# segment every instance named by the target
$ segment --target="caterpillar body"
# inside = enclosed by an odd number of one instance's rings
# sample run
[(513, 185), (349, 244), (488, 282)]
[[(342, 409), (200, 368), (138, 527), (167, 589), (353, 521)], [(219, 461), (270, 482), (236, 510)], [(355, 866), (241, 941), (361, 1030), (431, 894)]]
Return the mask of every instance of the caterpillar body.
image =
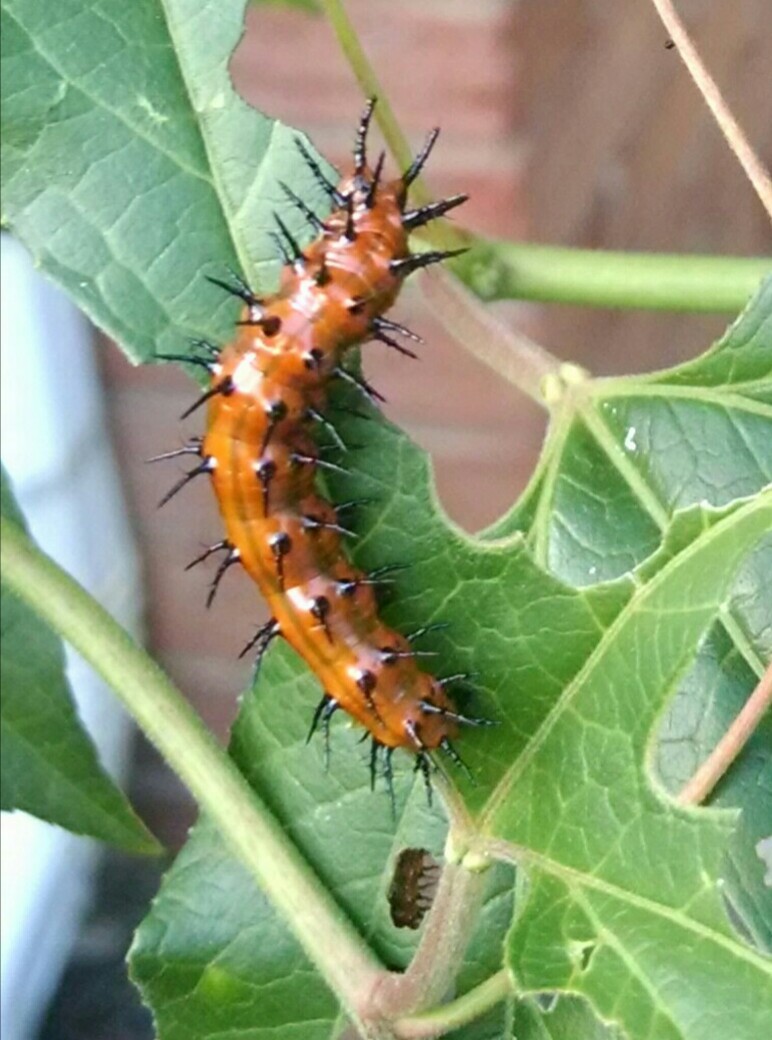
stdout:
[(405, 174), (390, 182), (383, 179), (384, 153), (372, 168), (366, 157), (366, 136), (376, 100), (370, 99), (359, 122), (351, 173), (333, 185), (298, 139), (309, 169), (331, 199), (333, 211), (322, 220), (284, 184), (284, 191), (318, 233), (302, 250), (277, 214), (277, 240), (285, 261), (276, 294), (261, 299), (240, 281), (231, 285), (211, 279), (242, 299), (244, 306), (234, 339), (222, 349), (200, 343), (207, 353), (184, 359), (208, 368), (212, 384), (183, 417), (205, 402), (209, 405), (206, 434), (177, 452), (200, 455), (200, 462), (169, 492), (164, 501), (197, 474), (210, 473), (227, 535), (193, 563), (218, 550), (224, 552), (209, 596), (228, 567), (239, 562), (258, 585), (273, 616), (252, 641), (260, 658), (274, 637), (284, 637), (319, 677), (324, 693), (312, 719), (311, 735), (320, 723), (328, 738), (330, 717), (340, 708), (365, 727), (371, 737), (371, 776), (374, 783), (380, 754), (390, 791), (392, 787), (391, 756), (397, 746), (411, 751), (431, 793), (429, 752), (438, 748), (464, 766), (452, 742), (459, 724), (484, 724), (488, 720), (468, 718), (457, 711), (441, 680), (421, 669), (410, 640), (382, 622), (374, 589), (382, 575), (361, 573), (348, 559), (341, 542), (346, 533), (336, 508), (316, 490), (316, 472), (332, 465), (321, 457), (312, 432), (319, 424), (336, 433), (325, 413), (330, 383), (337, 378), (355, 382), (371, 400), (379, 395), (341, 365), (349, 349), (373, 338), (412, 355), (393, 335), (419, 339), (385, 316), (408, 274), (455, 253), (438, 251), (410, 254), (408, 233), (462, 203), (467, 196), (457, 195), (420, 208), (406, 208), (408, 188), (423, 166), (438, 135), (435, 129)]

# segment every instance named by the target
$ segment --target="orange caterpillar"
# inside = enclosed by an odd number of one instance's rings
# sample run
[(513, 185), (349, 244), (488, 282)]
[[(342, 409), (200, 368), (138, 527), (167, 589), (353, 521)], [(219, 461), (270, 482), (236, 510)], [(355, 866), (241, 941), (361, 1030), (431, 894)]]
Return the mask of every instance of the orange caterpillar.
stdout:
[(462, 194), (416, 209), (406, 209), (407, 190), (424, 164), (437, 136), (436, 129), (403, 177), (383, 182), (383, 153), (372, 170), (366, 160), (366, 137), (375, 102), (369, 101), (358, 127), (352, 173), (333, 186), (299, 140), (297, 144), (312, 172), (332, 200), (333, 212), (323, 221), (283, 184), (284, 191), (319, 234), (303, 251), (277, 215), (278, 242), (285, 260), (277, 294), (261, 300), (244, 284), (215, 283), (242, 298), (245, 304), (234, 340), (220, 351), (204, 343), (211, 357), (181, 358), (206, 367), (213, 377), (209, 390), (182, 416), (208, 401), (206, 436), (169, 455), (196, 453), (202, 461), (167, 494), (165, 501), (197, 474), (210, 473), (226, 530), (226, 539), (209, 548), (194, 564), (220, 549), (224, 554), (209, 596), (228, 566), (239, 561), (260, 588), (273, 616), (249, 645), (257, 645), (259, 658), (276, 635), (286, 639), (319, 678), (325, 693), (314, 715), (311, 734), (321, 721), (327, 734), (331, 715), (341, 707), (371, 733), (371, 775), (374, 782), (380, 750), (384, 749), (384, 774), (392, 790), (391, 754), (399, 746), (414, 752), (430, 793), (430, 750), (439, 748), (463, 766), (451, 742), (457, 723), (482, 724), (459, 714), (444, 689), (446, 682), (420, 670), (409, 640), (382, 623), (373, 589), (381, 575), (360, 573), (346, 558), (337, 510), (315, 490), (315, 471), (333, 465), (320, 457), (311, 430), (318, 423), (335, 432), (324, 413), (330, 382), (336, 378), (354, 382), (371, 399), (379, 395), (340, 366), (345, 353), (353, 346), (374, 338), (410, 355), (389, 333), (418, 338), (385, 317), (408, 273), (455, 254), (439, 252), (409, 253), (408, 233), (465, 201)]

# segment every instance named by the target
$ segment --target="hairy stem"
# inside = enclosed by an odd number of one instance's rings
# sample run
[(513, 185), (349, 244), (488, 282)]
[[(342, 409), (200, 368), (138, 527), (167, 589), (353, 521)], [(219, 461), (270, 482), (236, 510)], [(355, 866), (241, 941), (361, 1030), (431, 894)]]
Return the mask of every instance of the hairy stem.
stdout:
[(700, 804), (705, 800), (742, 750), (754, 732), (772, 702), (772, 663), (767, 669), (755, 689), (712, 752), (683, 787), (677, 797), (679, 804), (689, 805)]
[[(740, 309), (772, 266), (772, 258), (752, 258), (649, 254), (571, 248), (528, 243), (486, 243), (478, 241), (468, 256), (454, 263), (455, 272), (484, 300), (514, 298), (614, 308), (630, 308), (692, 312), (733, 313)], [(378, 96), (377, 119), (389, 150), (402, 169), (407, 167), (413, 155), (343, 5), (343, 0), (320, 0), (344, 54), (365, 96)], [(454, 248), (470, 243), (464, 234), (444, 220), (423, 232), (421, 238), (436, 248)], [(424, 204), (432, 198), (419, 178), (412, 188), (416, 204)]]
[(717, 85), (707, 70), (697, 50), (675, 8), (672, 0), (652, 0), (657, 12), (673, 41), (686, 67), (714, 117), (730, 148), (738, 160), (772, 221), (772, 179), (747, 139), (743, 131), (732, 114)]
[(454, 271), (483, 300), (524, 299), (601, 307), (733, 314), (743, 307), (764, 276), (772, 271), (772, 258), (754, 258), (633, 253), (570, 248), (536, 244), (478, 241), (468, 253), (453, 262)]
[[(742, 307), (772, 264), (772, 260), (633, 254), (573, 249), (532, 244), (477, 242), (467, 254), (454, 262), (454, 270), (481, 299), (525, 299), (596, 306), (699, 312), (735, 312)], [(442, 272), (432, 271), (423, 276), (428, 301), (458, 344), (543, 406), (545, 375), (561, 380), (561, 363), (540, 345), (502, 324), (479, 306), (478, 302)], [(411, 158), (409, 147), (345, 9), (343, 0), (321, 0), (325, 14), (364, 94), (378, 97), (377, 118), (392, 157), (405, 169)], [(473, 240), (443, 219), (423, 230), (420, 237), (433, 248), (458, 248)], [(418, 205), (427, 202), (430, 197), (419, 178), (411, 190)]]
[(561, 362), (542, 347), (523, 334), (503, 324), (487, 309), (481, 307), (476, 299), (452, 276), (441, 269), (435, 268), (423, 273), (422, 282), (425, 298), (446, 328), (466, 350), (541, 405), (545, 407), (544, 382), (547, 376), (560, 376)]
[(329, 895), (285, 833), (165, 674), (92, 597), (56, 564), (36, 548), (16, 524), (3, 518), (0, 522), (2, 580), (85, 658), (110, 686), (218, 828), (234, 855), (244, 863), (263, 891), (284, 916), (294, 934), (356, 1022), (360, 1019), (360, 1005), (386, 973)]
[(512, 979), (507, 969), (503, 969), (484, 982), (459, 998), (433, 1010), (399, 1019), (393, 1025), (395, 1035), (402, 1040), (430, 1040), (474, 1021), (496, 1004), (504, 1000), (514, 992)]
[[(410, 165), (412, 157), (409, 145), (398, 124), (389, 102), (367, 57), (341, 0), (321, 0), (321, 5), (336, 36), (341, 49), (349, 64), (365, 97), (376, 97), (378, 101), (375, 114), (390, 153), (402, 170)], [(419, 200), (421, 204), (429, 201), (428, 195), (423, 188), (416, 190), (416, 198), (422, 192), (424, 197)]]
[(404, 975), (393, 974), (383, 979), (373, 996), (375, 1008), (379, 1014), (387, 1018), (434, 1004), (440, 1001), (456, 978), (481, 907), (486, 880), (485, 871), (469, 870), (463, 864), (447, 863), (443, 870), (439, 885), (416, 952)]
[[(368, 97), (377, 97), (376, 118), (389, 152), (401, 170), (407, 170), (413, 157), (410, 146), (397, 121), (387, 97), (360, 42), (355, 29), (348, 16), (342, 0), (321, 0), (322, 7), (341, 48), (364, 95)], [(424, 230), (422, 237), (436, 248), (448, 249), (457, 248), (464, 245), (463, 236), (445, 220), (440, 220)], [(418, 207), (424, 205), (433, 200), (420, 175), (413, 183), (410, 189), (411, 198)]]

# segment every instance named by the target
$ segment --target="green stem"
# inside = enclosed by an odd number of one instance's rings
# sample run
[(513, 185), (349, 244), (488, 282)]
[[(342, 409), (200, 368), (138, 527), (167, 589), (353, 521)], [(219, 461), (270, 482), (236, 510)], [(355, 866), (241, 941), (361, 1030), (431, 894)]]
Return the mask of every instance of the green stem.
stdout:
[[(757, 258), (631, 253), (524, 243), (488, 242), (479, 239), (472, 250), (453, 264), (454, 270), (482, 300), (523, 299), (601, 307), (707, 313), (735, 313), (743, 307), (763, 276), (772, 270), (772, 258)], [(378, 97), (377, 119), (389, 151), (400, 167), (405, 169), (412, 159), (411, 150), (341, 0), (321, 0), (324, 11), (364, 95)], [(436, 248), (454, 248), (468, 243), (462, 232), (444, 220), (422, 232), (421, 239)], [(410, 190), (417, 205), (426, 204), (431, 198), (420, 178)]]
[(408, 167), (412, 158), (409, 145), (396, 120), (388, 100), (372, 67), (360, 43), (356, 32), (346, 12), (341, 0), (321, 0), (321, 5), (345, 56), (365, 97), (376, 97), (378, 101), (376, 116), (388, 148), (393, 157), (403, 170)]
[[(389, 152), (401, 170), (406, 170), (412, 161), (413, 155), (409, 144), (398, 123), (388, 99), (363, 48), (341, 0), (321, 0), (321, 5), (364, 96), (377, 97), (378, 102), (375, 115)], [(464, 236), (445, 220), (441, 220), (422, 230), (422, 239), (435, 248), (450, 249), (466, 245)], [(416, 205), (424, 205), (432, 201), (433, 197), (426, 187), (423, 178), (419, 176), (410, 188), (411, 201)]]
[(417, 949), (406, 971), (401, 974), (394, 973), (383, 982), (374, 996), (373, 1012), (391, 1020), (408, 1012), (431, 1006), (441, 1000), (457, 978), (467, 948), (480, 914), (486, 882), (485, 870), (469, 870), (461, 863), (446, 863)]
[(77, 650), (108, 683), (221, 832), (232, 852), (244, 863), (266, 895), (281, 912), (308, 955), (356, 1022), (373, 989), (388, 975), (320, 883), (282, 829), (165, 674), (91, 596), (50, 559), (37, 549), (16, 524), (2, 517), (0, 562), (4, 582)]
[(471, 354), (544, 408), (549, 407), (545, 392), (549, 379), (560, 380), (563, 365), (546, 350), (523, 334), (507, 326), (493, 313), (493, 309), (482, 307), (470, 292), (454, 277), (439, 267), (422, 272), (421, 283), (425, 299), (450, 335)]
[(393, 1025), (395, 1035), (402, 1040), (419, 1040), (441, 1036), (453, 1029), (459, 1028), (475, 1020), (492, 1007), (514, 993), (514, 989), (510, 973), (503, 969), (463, 996), (431, 1011), (398, 1019)]
[(482, 300), (524, 299), (602, 307), (712, 313), (735, 313), (744, 306), (764, 276), (772, 271), (772, 258), (759, 258), (631, 253), (568, 248), (558, 246), (478, 240), (469, 252), (452, 263), (454, 270)]

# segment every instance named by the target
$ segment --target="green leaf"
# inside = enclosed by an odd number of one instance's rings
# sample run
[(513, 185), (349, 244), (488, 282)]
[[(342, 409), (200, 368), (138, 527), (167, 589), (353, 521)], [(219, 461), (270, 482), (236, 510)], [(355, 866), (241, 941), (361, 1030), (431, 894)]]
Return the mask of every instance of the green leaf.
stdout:
[[(717, 506), (756, 492), (770, 479), (770, 286), (710, 354), (672, 373), (640, 379), (566, 383), (539, 471), (521, 505), (483, 539), (468, 539), (449, 528), (435, 501), (426, 460), (387, 425), (356, 423), (342, 433), (364, 450), (352, 454), (352, 476), (331, 482), (335, 498), (374, 496), (358, 517), (360, 564), (409, 562), (383, 614), (405, 631), (434, 619), (451, 621), (452, 629), (428, 635), (425, 646), (438, 652), (443, 672), (479, 672), (478, 708), (506, 723), (495, 732), (465, 734), (460, 749), (482, 781), (476, 792), (461, 784), (465, 803), (485, 819), (500, 776), (530, 747), (535, 733), (645, 590), (658, 587), (737, 518), (693, 511), (635, 581), (627, 575), (660, 546), (676, 509), (704, 501)], [(215, 19), (205, 1), (58, 3), (54, 18), (43, 0), (3, 0), (6, 89), (4, 93), (4, 215), (35, 256), (136, 359), (181, 349), (186, 335), (227, 336), (237, 309), (203, 280), (237, 263), (258, 288), (270, 287), (277, 271), (270, 234), (275, 208), (302, 235), (299, 217), (285, 206), (278, 182), (285, 179), (321, 214), (326, 204), (293, 147), (294, 132), (248, 109), (232, 92), (226, 66), (241, 31), (244, 0), (220, 3)], [(247, 697), (234, 736), (232, 753), (388, 964), (405, 965), (415, 938), (397, 933), (388, 920), (385, 896), (394, 857), (402, 845), (424, 845), (439, 853), (442, 829), (407, 775), (398, 776), (398, 823), (391, 825), (385, 795), (371, 796), (358, 734), (336, 726), (332, 771), (325, 777), (320, 747), (303, 743), (317, 690), (298, 659), (282, 648), (268, 656), (256, 697)], [(264, 1024), (302, 1037), (334, 1032), (339, 1014), (303, 957), (253, 890), (243, 883), (204, 827), (195, 835), (138, 938), (134, 968), (155, 1008), (163, 1036), (209, 1037), (215, 1029), (255, 1037)], [(709, 594), (700, 632), (719, 625), (735, 651), (697, 659), (692, 668), (746, 662), (732, 695), (745, 697), (763, 658), (763, 614), (756, 595), (737, 590), (728, 609)], [(675, 681), (630, 687), (631, 704), (654, 728), (653, 703), (664, 712), (697, 649), (697, 620), (687, 613), (670, 618), (666, 631), (682, 649)], [(730, 901), (748, 933), (761, 942), (764, 918), (755, 907), (760, 867), (750, 859), (748, 837)], [(715, 859), (725, 827), (665, 806), (662, 821), (697, 838), (707, 826)], [(479, 934), (481, 972), (491, 975), (503, 961), (503, 926)], [(690, 963), (684, 1001), (699, 1023), (720, 990), (692, 998), (703, 966)], [(545, 813), (556, 803), (555, 790), (574, 779), (560, 761), (532, 802)], [(619, 772), (622, 796), (644, 768), (640, 757), (599, 763)], [(723, 720), (731, 709), (721, 670), (713, 684)], [(504, 798), (494, 819), (506, 841), (510, 805)], [(459, 993), (480, 979), (468, 961), (459, 980)], [(507, 952), (519, 972), (520, 919)], [(527, 965), (550, 985), (551, 960)], [(738, 952), (726, 980), (738, 973), (747, 949), (732, 937)], [(508, 1029), (507, 1010), (489, 1029), (498, 1038)], [(492, 903), (509, 922), (508, 892)], [(753, 784), (745, 782), (734, 795), (746, 807)], [(574, 821), (579, 845), (589, 824)], [(666, 863), (671, 847), (650, 850)], [(708, 737), (692, 744), (701, 758)], [(278, 952), (261, 939), (266, 927)], [(650, 1016), (660, 994), (642, 1008)], [(592, 995), (605, 1010), (603, 989)], [(648, 1017), (633, 1032), (645, 1034)]]
[(770, 276), (728, 333), (708, 353), (676, 369), (651, 375), (577, 381), (568, 385), (557, 405), (548, 443), (528, 492), (512, 512), (488, 530), (488, 537), (499, 538), (519, 529), (526, 534), (538, 560), (556, 574), (579, 587), (624, 574), (653, 551), (674, 510), (704, 502), (717, 507), (754, 492), (772, 481), (772, 440), (768, 437), (772, 415), (772, 280)]
[[(724, 621), (715, 623), (700, 649), (693, 668), (687, 673), (661, 726), (656, 761), (659, 776), (669, 791), (677, 791), (708, 755), (742, 707), (757, 679), (755, 662), (772, 660), (772, 601), (768, 593), (772, 562), (772, 535), (768, 535), (744, 563), (734, 583), (731, 601), (737, 624), (731, 637)], [(724, 893), (738, 927), (760, 947), (772, 954), (772, 892), (764, 882), (764, 870), (756, 846), (769, 835), (772, 816), (772, 717), (768, 712), (739, 757), (715, 790), (708, 804), (742, 809), (740, 820), (731, 840), (723, 869)], [(752, 643), (746, 644), (744, 632), (751, 632)]]
[(180, 854), (153, 905), (152, 912), (139, 929), (131, 954), (132, 977), (139, 983), (155, 1015), (158, 1035), (166, 1040), (192, 1040), (227, 1033), (234, 1038), (295, 1037), (311, 1040), (328, 1036), (337, 1013), (335, 999), (244, 868), (227, 854), (216, 830), (201, 822)]
[[(357, 560), (367, 568), (398, 560), (412, 565), (398, 580), (383, 614), (405, 631), (440, 617), (451, 622), (449, 633), (433, 633), (425, 646), (439, 652), (443, 671), (479, 670), (481, 688), (500, 705), (487, 714), (512, 720), (501, 749), (497, 734), (464, 734), (463, 753), (479, 774), (487, 768), (504, 768), (567, 686), (634, 595), (635, 584), (624, 578), (599, 587), (572, 589), (549, 577), (534, 563), (517, 532), (493, 547), (450, 531), (437, 510), (426, 459), (391, 427), (353, 421), (343, 435), (365, 446), (352, 456), (350, 477), (335, 476), (334, 500), (358, 496), (373, 500), (358, 512)], [(393, 837), (381, 794), (382, 819), (377, 818), (366, 782), (366, 754), (357, 743), (358, 733), (340, 726), (334, 735), (331, 773), (325, 777), (322, 748), (304, 743), (310, 713), (319, 694), (314, 680), (286, 647), (280, 647), (266, 659), (255, 698), (246, 699), (234, 733), (233, 752), (241, 768), (301, 846), (323, 880), (370, 939), (388, 965), (404, 964), (408, 956), (390, 941), (384, 901), (394, 849), (409, 844), (438, 848), (414, 821), (424, 795), (401, 776), (398, 781), (398, 822)], [(197, 860), (197, 875), (174, 869), (149, 921), (138, 935), (133, 968), (158, 1016), (163, 1038), (181, 1035), (197, 1021), (203, 1037), (228, 1018), (229, 997), (206, 1001), (192, 981), (213, 962), (249, 985), (252, 999), (245, 1021), (261, 1020), (263, 980), (273, 978), (261, 952), (258, 921), (247, 939), (236, 920), (220, 941), (208, 942), (207, 907), (216, 921), (222, 919), (219, 903), (177, 896), (177, 885), (212, 878), (212, 863), (206, 855)], [(692, 546), (708, 536), (720, 515), (699, 508), (677, 518), (660, 550), (641, 568), (641, 581), (661, 580)], [(739, 618), (756, 615), (754, 639), (763, 634), (756, 595), (745, 577), (733, 604)], [(493, 930), (487, 941), (488, 975), (501, 955), (500, 933)], [(281, 1021), (289, 1033), (306, 1007), (299, 999)], [(620, 783), (635, 773), (630, 757), (622, 765), (611, 757)], [(465, 791), (469, 805), (478, 797), (480, 812), (492, 795), (489, 786), (484, 791)], [(159, 937), (177, 934), (179, 954), (169, 956)], [(544, 808), (551, 803), (546, 780), (531, 801)], [(502, 1036), (505, 1021), (497, 1017), (490, 1036)], [(243, 950), (242, 941), (251, 951), (235, 963), (229, 951)], [(718, 599), (706, 611), (703, 628), (718, 611)], [(665, 699), (674, 687), (664, 682), (656, 694)], [(188, 976), (183, 947), (197, 968)], [(179, 908), (185, 904), (197, 907), (192, 918)], [(476, 749), (482, 741), (493, 743), (482, 756)], [(484, 1022), (458, 1032), (465, 1038)], [(741, 965), (744, 947), (737, 941), (738, 961)], [(588, 826), (576, 820), (577, 837)], [(698, 638), (692, 629), (692, 654)], [(697, 1014), (703, 998), (692, 1003)], [(697, 564), (699, 574), (712, 571)]]
[(603, 1026), (595, 1017), (588, 1002), (575, 997), (565, 996), (558, 998), (550, 994), (543, 998), (530, 998), (518, 1002), (512, 1035), (519, 1040), (621, 1040), (624, 1034), (615, 1028)]
[(79, 0), (61, 0), (54, 15), (46, 0), (2, 0), (3, 65), (2, 138), (3, 221), (23, 241), (40, 267), (62, 285), (82, 308), (136, 360), (151, 358), (156, 352), (178, 353), (187, 336), (219, 337), (230, 333), (236, 314), (236, 307), (204, 275), (227, 278), (229, 268), (238, 268), (260, 288), (270, 284), (277, 275), (274, 212), (281, 211), (298, 234), (307, 230), (282, 193), (277, 180), (283, 179), (321, 211), (327, 204), (293, 144), (299, 133), (255, 112), (233, 94), (227, 64), (242, 32), (245, 0), (220, 3), (215, 18), (205, 0), (139, 0), (128, 4), (113, 0), (85, 5)]
[(726, 593), (734, 568), (772, 523), (772, 494), (726, 514), (640, 586), (578, 675), (498, 783), (499, 790), (481, 821), (486, 831), (498, 833), (529, 866), (530, 894), (511, 931), (509, 958), (518, 983), (523, 989), (561, 988), (588, 995), (605, 1018), (623, 1024), (631, 1035), (667, 1037), (759, 1036), (772, 1024), (772, 1002), (759, 996), (770, 988), (771, 967), (733, 934), (721, 908), (717, 878), (731, 818), (672, 808), (648, 783), (645, 762), (651, 727)]
[[(351, 482), (364, 492), (386, 494), (389, 471), (400, 474), (397, 491), (374, 507), (382, 519), (378, 539), (363, 538), (359, 554), (376, 563), (406, 552), (413, 566), (386, 611), (406, 627), (420, 615), (432, 620), (431, 599), (436, 599), (460, 639), (436, 632), (433, 643), (451, 671), (473, 658), (481, 665), (481, 685), (498, 705), (490, 714), (507, 723), (494, 733), (464, 735), (464, 753), (480, 779), (482, 788), (466, 795), (484, 817), (502, 796), (502, 776), (519, 747), (524, 755), (562, 696), (603, 643), (605, 659), (618, 666), (618, 629), (641, 623), (655, 660), (662, 660), (651, 634), (650, 600), (684, 586), (683, 571), (718, 586), (726, 585), (734, 564), (769, 523), (771, 506), (748, 506), (727, 516), (701, 511), (680, 519), (639, 593), (627, 579), (594, 589), (571, 590), (537, 569), (517, 536), (495, 550), (449, 534), (430, 498), (424, 457), (387, 425), (357, 459)], [(237, 762), (388, 965), (404, 965), (410, 948), (399, 944), (386, 916), (385, 897), (394, 850), (410, 843), (438, 847), (430, 837), (422, 789), (399, 774), (397, 827), (391, 827), (383, 795), (375, 801), (366, 786), (366, 756), (355, 729), (342, 726), (334, 733), (332, 771), (324, 775), (322, 742), (305, 746), (309, 714), (318, 695), (315, 682), (288, 649), (281, 647), (267, 657), (255, 695), (246, 699), (234, 733), (232, 750)], [(338, 1012), (331, 1004), (323, 1014), (300, 997), (309, 983), (267, 1006), (277, 1011), (266, 1019), (265, 989), (279, 986), (261, 938), (268, 910), (244, 888), (235, 889), (215, 836), (195, 836), (188, 857), (176, 865), (138, 938), (133, 960), (135, 975), (155, 1010), (162, 1038), (208, 1036), (236, 1018), (236, 1036), (259, 1023), (312, 1036), (333, 1033)], [(598, 748), (587, 749), (597, 775), (611, 774), (600, 798), (643, 796), (649, 788), (639, 780), (644, 748), (635, 755), (620, 732), (617, 709), (611, 728), (596, 724)], [(571, 767), (571, 739), (583, 749), (586, 731), (566, 720), (561, 759), (541, 776), (537, 792), (521, 792), (522, 801), (549, 819), (564, 784), (582, 800), (582, 771)], [(660, 637), (674, 646), (681, 631), (679, 667), (685, 667), (718, 602), (690, 583), (698, 608), (693, 616), (679, 608)], [(683, 851), (665, 840), (669, 820), (685, 844), (692, 833), (701, 845), (699, 815), (659, 805), (663, 833), (652, 844), (664, 867)], [(628, 703), (621, 723), (637, 713), (645, 740), (657, 711), (656, 697), (665, 698), (673, 685), (655, 667), (648, 678), (656, 685), (651, 703)], [(597, 821), (578, 812), (563, 821), (574, 842), (595, 833)], [(501, 955), (501, 930), (492, 928), (482, 941), (487, 975)], [(282, 981), (294, 970), (305, 980), (308, 966), (303, 960), (285, 964)], [(216, 969), (224, 983), (216, 994), (200, 982)], [(691, 1003), (693, 1015), (713, 1013), (709, 996)], [(504, 820), (510, 794), (492, 815), (494, 830)], [(669, 918), (662, 953), (663, 972), (668, 964), (667, 941), (676, 931)], [(729, 939), (741, 968), (747, 951), (740, 940)], [(728, 824), (712, 825), (716, 846), (728, 834)], [(555, 950), (533, 969), (544, 971), (554, 962)], [(555, 988), (557, 980), (547, 974), (539, 987)], [(581, 650), (574, 656), (568, 635), (576, 636)], [(305, 1016), (322, 1018), (313, 1034)], [(635, 673), (623, 689), (639, 690)], [(466, 577), (467, 568), (481, 576), (478, 582)], [(597, 776), (587, 777), (588, 799)], [(634, 881), (632, 901), (642, 898)], [(226, 913), (223, 899), (239, 910)], [(705, 565), (716, 555), (722, 566)], [(733, 967), (721, 966), (734, 981)], [(458, 1036), (474, 1036), (471, 1026)]]
[[(129, 957), (133, 976), (154, 1012), (159, 1035), (164, 1040), (195, 1040), (228, 1031), (234, 1038), (297, 1037), (307, 1040), (331, 1037), (346, 1024), (336, 1001), (285, 926), (242, 868), (227, 855), (217, 833), (207, 822), (198, 824), (164, 883), (149, 915), (138, 931)], [(401, 848), (429, 835), (435, 852), (439, 820), (430, 821), (416, 796), (397, 833), (391, 835), (387, 816), (373, 821), (377, 825), (354, 832), (344, 830), (326, 854), (334, 870), (326, 879), (337, 897), (346, 905), (358, 906), (357, 920), (390, 967), (404, 967), (416, 946), (416, 932), (396, 929), (389, 920), (386, 896), (395, 857)], [(502, 863), (489, 872), (484, 906), (457, 985), (466, 989), (478, 984), (500, 967), (503, 939), (512, 911), (511, 868)], [(500, 1040), (502, 1009), (497, 1008), (473, 1030), (457, 1033), (459, 1040)], [(350, 789), (357, 820), (372, 819), (372, 795), (357, 779)], [(346, 811), (329, 804), (335, 820), (344, 827), (355, 824)], [(312, 815), (301, 820), (299, 831), (304, 834), (317, 825)]]
[[(493, 539), (521, 529), (540, 560), (554, 573), (580, 587), (626, 572), (655, 548), (675, 509), (703, 502), (719, 506), (742, 494), (752, 494), (772, 481), (772, 282), (771, 277), (722, 339), (703, 355), (667, 372), (581, 384), (561, 402), (538, 471), (520, 505), (486, 533)], [(729, 601), (721, 606), (718, 621), (661, 725), (664, 743), (657, 755), (659, 771), (672, 791), (682, 784), (712, 749), (772, 658), (772, 604), (766, 591), (772, 581), (772, 554), (768, 540), (743, 568)], [(761, 946), (769, 949), (772, 897), (764, 885), (762, 864), (755, 850), (772, 814), (769, 777), (772, 744), (759, 733), (743, 753), (716, 794), (718, 803), (741, 808), (743, 815), (729, 843), (723, 874), (727, 897), (746, 932)]]
[[(2, 603), (2, 639), (0, 643), (0, 660), (2, 695), (0, 702), (0, 804), (3, 810), (22, 810), (79, 834), (91, 836), (138, 853), (158, 853), (159, 846), (130, 807), (126, 799), (99, 764), (94, 745), (78, 719), (64, 671), (64, 657), (61, 641), (17, 598), (4, 589), (0, 595)], [(4, 472), (0, 469), (2, 515), (25, 526)]]

